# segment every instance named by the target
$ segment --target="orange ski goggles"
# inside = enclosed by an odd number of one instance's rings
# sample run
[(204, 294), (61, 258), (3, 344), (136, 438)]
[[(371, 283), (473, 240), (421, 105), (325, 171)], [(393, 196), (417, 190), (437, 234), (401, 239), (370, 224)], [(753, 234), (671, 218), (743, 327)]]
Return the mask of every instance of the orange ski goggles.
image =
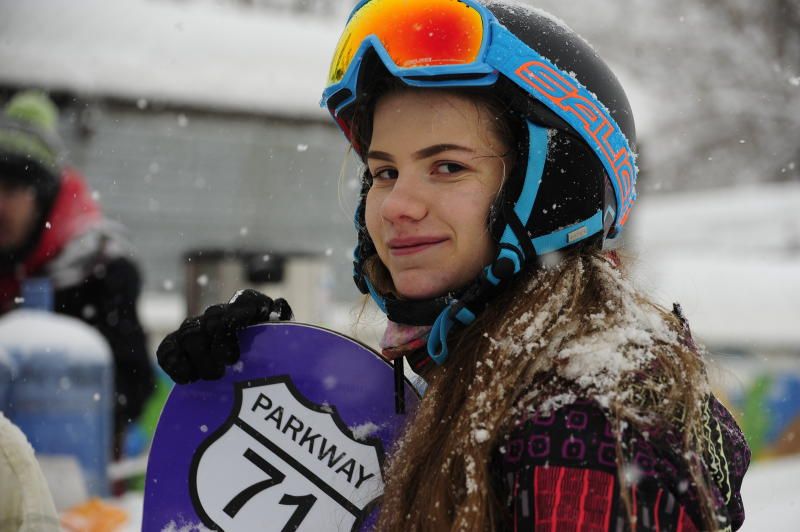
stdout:
[(355, 59), (360, 57), (359, 49), (366, 40), (377, 41), (394, 66), (401, 69), (472, 64), (478, 59), (486, 27), (481, 13), (471, 6), (459, 0), (370, 0), (357, 7), (347, 24), (336, 48), (327, 81), (328, 86), (341, 82)]

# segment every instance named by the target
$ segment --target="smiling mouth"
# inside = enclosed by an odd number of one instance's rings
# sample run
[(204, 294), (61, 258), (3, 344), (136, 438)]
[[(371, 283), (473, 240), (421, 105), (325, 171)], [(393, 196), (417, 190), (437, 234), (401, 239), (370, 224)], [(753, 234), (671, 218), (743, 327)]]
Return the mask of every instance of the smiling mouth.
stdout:
[(427, 238), (423, 239), (402, 239), (392, 240), (387, 243), (391, 254), (397, 256), (402, 256), (416, 254), (431, 248), (446, 241), (446, 238)]

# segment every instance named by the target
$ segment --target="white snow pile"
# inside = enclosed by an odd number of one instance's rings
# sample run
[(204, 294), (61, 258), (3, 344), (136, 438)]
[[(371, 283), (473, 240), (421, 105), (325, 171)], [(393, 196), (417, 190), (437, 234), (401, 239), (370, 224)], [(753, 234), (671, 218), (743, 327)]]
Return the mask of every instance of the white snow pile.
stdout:
[(696, 336), (713, 350), (730, 346), (753, 347), (794, 352), (800, 344), (800, 306), (796, 297), (800, 292), (800, 190), (800, 183), (777, 183), (734, 187), (681, 194), (666, 194), (643, 199), (632, 218), (627, 249), (636, 251), (635, 273), (639, 284), (648, 288), (660, 303), (667, 305), (674, 301), (680, 302)]
[(172, 521), (162, 528), (162, 532), (211, 532), (211, 530), (206, 527), (201, 523), (194, 523), (182, 524), (180, 525), (173, 521)]
[(365, 423), (351, 427), (350, 428), (352, 434), (355, 439), (361, 441), (365, 440), (374, 434), (382, 428), (378, 425), (372, 422), (368, 421)]
[(800, 518), (800, 457), (796, 455), (768, 461), (757, 462), (751, 466), (744, 478), (741, 491), (746, 515), (741, 532), (761, 532), (767, 530), (771, 532), (793, 532), (797, 530)]
[(111, 361), (110, 349), (105, 339), (93, 328), (80, 320), (67, 316), (39, 310), (18, 309), (0, 317), (0, 348), (5, 348), (14, 356), (21, 360), (34, 355), (49, 352), (63, 360), (106, 363)]
[(490, 432), (485, 428), (477, 428), (472, 431), (472, 436), (476, 443), (480, 444), (485, 442), (490, 439)]

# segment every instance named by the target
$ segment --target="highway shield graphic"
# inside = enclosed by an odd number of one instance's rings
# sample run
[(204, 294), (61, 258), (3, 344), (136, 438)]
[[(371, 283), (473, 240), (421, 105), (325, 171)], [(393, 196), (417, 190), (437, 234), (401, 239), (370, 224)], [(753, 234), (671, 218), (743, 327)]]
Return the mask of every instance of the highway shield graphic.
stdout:
[(207, 526), (230, 531), (324, 530), (334, 524), (337, 530), (352, 530), (365, 518), (370, 505), (382, 494), (383, 484), (381, 469), (382, 447), (379, 439), (357, 440), (332, 407), (310, 403), (296, 389), (287, 375), (237, 385), (237, 401), (228, 421), (197, 450), (192, 465), (192, 497), (198, 513)]

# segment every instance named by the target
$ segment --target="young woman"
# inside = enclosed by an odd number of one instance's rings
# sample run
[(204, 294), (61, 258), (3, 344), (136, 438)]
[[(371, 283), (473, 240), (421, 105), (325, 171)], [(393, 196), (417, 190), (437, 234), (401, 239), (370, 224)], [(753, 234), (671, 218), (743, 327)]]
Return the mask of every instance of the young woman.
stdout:
[[(544, 12), (516, 5), (468, 0), (368, 0), (355, 7), (337, 47), (323, 101), (364, 163), (362, 197), (355, 216), (358, 235), (354, 275), (360, 291), (370, 294), (390, 320), (381, 348), (398, 369), (405, 358), (427, 380), (428, 389), (391, 458), (378, 530), (731, 530), (740, 527), (744, 516), (739, 489), (750, 455), (741, 433), (728, 412), (711, 396), (702, 358), (678, 309), (670, 313), (647, 300), (629, 284), (614, 248), (635, 199), (635, 131), (629, 103), (613, 74), (582, 38)], [(238, 355), (233, 332), (244, 325), (290, 314), (285, 303), (248, 290), (230, 304), (215, 306), (168, 337), (159, 349), (159, 362), (178, 382), (217, 377)]]

